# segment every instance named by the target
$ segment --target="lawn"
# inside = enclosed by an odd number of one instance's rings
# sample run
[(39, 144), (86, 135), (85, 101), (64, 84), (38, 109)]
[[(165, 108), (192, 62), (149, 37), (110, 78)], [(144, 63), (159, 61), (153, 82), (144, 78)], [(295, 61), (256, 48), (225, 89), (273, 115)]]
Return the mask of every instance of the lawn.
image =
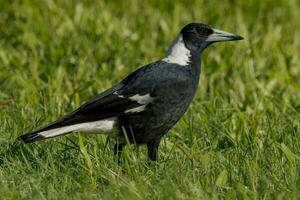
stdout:
[[(92, 1), (17, 0), (13, 1), (0, 0), (0, 189), (1, 199), (300, 199), (300, 4), (299, 0), (255, 0), (243, 1), (233, 0), (161, 1), (157, 0), (143, 1)], [(213, 44), (202, 54), (202, 72), (198, 92), (188, 111), (163, 140), (159, 152), (159, 162), (148, 164), (145, 147), (127, 146), (119, 165), (112, 152), (114, 141), (102, 135), (73, 134), (49, 140), (26, 145), (18, 140), (18, 136), (51, 122), (76, 108), (81, 104), (119, 81), (132, 71), (139, 67), (164, 57), (169, 46), (182, 27), (191, 21), (204, 22), (213, 27), (245, 36), (244, 41)]]

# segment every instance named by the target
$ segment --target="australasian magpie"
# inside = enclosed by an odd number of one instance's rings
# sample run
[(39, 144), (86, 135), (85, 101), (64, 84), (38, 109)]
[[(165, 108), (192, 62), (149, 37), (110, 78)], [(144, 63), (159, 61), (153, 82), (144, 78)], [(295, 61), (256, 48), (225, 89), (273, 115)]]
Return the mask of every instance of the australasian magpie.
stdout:
[(190, 23), (183, 28), (178, 36), (169, 49), (166, 57), (160, 60), (144, 66), (136, 70), (119, 83), (85, 103), (76, 110), (62, 118), (36, 131), (21, 136), (22, 140), (27, 143), (58, 136), (73, 132), (88, 132), (105, 133), (118, 139), (114, 149), (115, 154), (120, 154), (123, 148), (128, 142), (138, 144), (145, 144), (148, 148), (148, 155), (151, 160), (157, 160), (157, 152), (161, 139), (168, 131), (182, 116), (186, 111), (194, 96), (198, 85), (200, 73), (200, 57), (203, 50), (212, 43), (223, 41), (239, 40), (244, 39), (240, 36), (236, 35), (209, 27), (210, 26), (200, 23)]

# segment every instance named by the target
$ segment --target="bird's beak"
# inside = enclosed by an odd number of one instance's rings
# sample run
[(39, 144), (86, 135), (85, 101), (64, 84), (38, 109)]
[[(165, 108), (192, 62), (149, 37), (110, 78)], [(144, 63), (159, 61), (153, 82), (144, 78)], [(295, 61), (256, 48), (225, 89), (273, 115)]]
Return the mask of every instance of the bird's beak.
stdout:
[(231, 33), (216, 29), (213, 29), (213, 33), (207, 37), (206, 41), (209, 42), (216, 42), (225, 41), (240, 40), (244, 39), (244, 38), (238, 35), (233, 34)]

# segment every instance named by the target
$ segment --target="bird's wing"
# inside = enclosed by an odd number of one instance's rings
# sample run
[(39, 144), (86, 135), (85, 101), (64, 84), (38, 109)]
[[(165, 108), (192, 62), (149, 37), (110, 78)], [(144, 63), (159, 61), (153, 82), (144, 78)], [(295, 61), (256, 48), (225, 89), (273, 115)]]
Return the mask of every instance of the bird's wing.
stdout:
[(48, 130), (81, 123), (87, 122), (91, 122), (118, 116), (127, 115), (134, 113), (143, 111), (145, 108), (153, 99), (151, 96), (151, 84), (145, 84), (140, 87), (135, 87), (135, 80), (145, 75), (148, 67), (146, 66), (139, 69), (132, 73), (128, 76), (121, 82), (113, 87), (101, 93), (94, 98), (89, 101), (85, 103), (76, 110), (62, 118), (34, 132), (35, 133)]

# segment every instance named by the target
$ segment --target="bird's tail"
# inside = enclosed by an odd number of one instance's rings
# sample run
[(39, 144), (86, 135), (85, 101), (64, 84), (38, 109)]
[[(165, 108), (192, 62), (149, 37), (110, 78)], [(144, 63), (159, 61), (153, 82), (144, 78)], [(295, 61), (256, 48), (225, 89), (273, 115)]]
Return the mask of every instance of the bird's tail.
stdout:
[(36, 141), (54, 137), (62, 135), (69, 133), (80, 131), (90, 133), (96, 132), (95, 133), (99, 132), (99, 131), (104, 133), (108, 131), (110, 131), (114, 128), (116, 123), (116, 119), (114, 118), (108, 118), (110, 119), (105, 119), (96, 121), (80, 123), (77, 124), (67, 125), (62, 126), (61, 122), (56, 122), (45, 127), (34, 132), (30, 133), (20, 136), (21, 140), (22, 140), (26, 143), (34, 142)]
[(73, 132), (73, 131), (80, 130), (78, 126), (79, 125), (70, 125), (72, 126), (67, 126), (56, 128), (50, 129), (47, 127), (31, 133), (25, 134), (21, 136), (20, 137), (21, 140), (26, 143), (29, 143), (54, 137), (62, 135)]
[(45, 137), (37, 133), (27, 133), (29, 134), (25, 134), (21, 136), (20, 135), (20, 139), (24, 142), (27, 143), (35, 142), (36, 141), (45, 139)]

